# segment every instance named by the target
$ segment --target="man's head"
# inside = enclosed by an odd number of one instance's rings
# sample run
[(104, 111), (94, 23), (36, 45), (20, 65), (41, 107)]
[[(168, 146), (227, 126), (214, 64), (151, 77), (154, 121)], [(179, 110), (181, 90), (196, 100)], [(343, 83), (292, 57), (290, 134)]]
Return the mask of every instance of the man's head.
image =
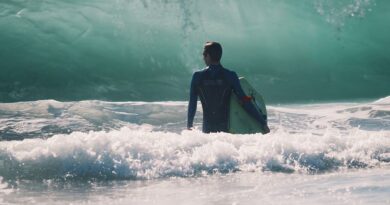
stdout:
[(203, 57), (206, 65), (213, 65), (220, 64), (220, 60), (222, 56), (222, 46), (217, 42), (206, 42), (205, 47), (204, 45)]

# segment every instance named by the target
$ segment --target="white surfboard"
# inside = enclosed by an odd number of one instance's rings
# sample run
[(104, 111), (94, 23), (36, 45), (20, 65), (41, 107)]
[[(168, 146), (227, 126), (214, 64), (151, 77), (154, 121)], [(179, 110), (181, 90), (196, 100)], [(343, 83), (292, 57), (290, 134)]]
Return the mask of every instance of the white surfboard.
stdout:
[[(233, 92), (230, 101), (229, 125), (229, 133), (238, 134), (244, 134), (263, 133), (264, 131), (261, 124), (246, 112), (242, 106), (241, 107), (240, 101), (236, 95)], [(242, 88), (246, 95), (252, 97), (251, 101), (257, 109), (263, 113), (263, 114), (267, 115), (266, 107), (263, 98), (249, 83), (245, 78), (241, 77), (239, 79)]]

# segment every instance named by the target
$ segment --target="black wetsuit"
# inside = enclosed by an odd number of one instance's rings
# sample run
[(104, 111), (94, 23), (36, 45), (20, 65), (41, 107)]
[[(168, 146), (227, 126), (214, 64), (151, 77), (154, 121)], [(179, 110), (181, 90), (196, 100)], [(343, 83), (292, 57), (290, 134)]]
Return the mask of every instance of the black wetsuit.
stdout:
[(243, 107), (247, 112), (264, 126), (266, 122), (265, 116), (256, 109), (253, 104), (246, 100), (246, 96), (240, 85), (238, 77), (236, 73), (224, 68), (220, 65), (211, 65), (204, 70), (197, 72), (195, 72), (192, 79), (190, 91), (190, 97), (188, 111), (188, 116), (187, 127), (190, 128), (193, 126), (193, 121), (196, 111), (197, 101), (198, 95), (201, 101), (203, 110), (203, 132), (207, 133), (214, 132), (228, 132), (230, 96), (233, 90), (240, 100), (242, 98)]

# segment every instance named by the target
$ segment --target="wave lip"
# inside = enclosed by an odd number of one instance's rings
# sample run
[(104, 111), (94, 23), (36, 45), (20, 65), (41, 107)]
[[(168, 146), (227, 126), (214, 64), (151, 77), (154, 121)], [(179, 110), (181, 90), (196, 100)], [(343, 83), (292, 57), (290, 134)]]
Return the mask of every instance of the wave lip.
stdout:
[(189, 177), (215, 173), (223, 173), (239, 171), (262, 172), (266, 171), (292, 173), (318, 173), (353, 168), (366, 168), (382, 166), (388, 166), (390, 161), (390, 131), (372, 132), (355, 129), (353, 136), (331, 131), (321, 136), (313, 134), (292, 134), (279, 130), (267, 135), (233, 135), (222, 133), (206, 135), (198, 131), (184, 131), (179, 134), (146, 130), (141, 126), (137, 129), (123, 128), (117, 131), (84, 133), (78, 132), (67, 135), (57, 135), (46, 140), (38, 139), (32, 139), (21, 141), (8, 141), (0, 144), (0, 175), (5, 179), (97, 179), (101, 180), (116, 179), (137, 180), (170, 177)]
[(390, 96), (386, 96), (388, 97), (385, 97), (375, 101), (374, 104), (390, 104)]

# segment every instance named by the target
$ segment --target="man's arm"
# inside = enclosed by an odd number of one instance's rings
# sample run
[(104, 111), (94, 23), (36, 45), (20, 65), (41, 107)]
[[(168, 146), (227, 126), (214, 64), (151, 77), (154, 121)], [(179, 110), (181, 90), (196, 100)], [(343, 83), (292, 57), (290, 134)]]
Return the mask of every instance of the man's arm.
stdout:
[(237, 96), (241, 101), (243, 108), (264, 127), (264, 134), (269, 132), (269, 128), (268, 128), (264, 113), (257, 109), (255, 107), (251, 102), (251, 98), (245, 94), (241, 86), (237, 75), (235, 72), (231, 72), (231, 77), (233, 90)]
[(189, 129), (193, 127), (193, 123), (194, 117), (196, 113), (197, 105), (197, 100), (198, 96), (196, 90), (196, 84), (198, 76), (197, 73), (194, 73), (192, 78), (190, 90), (190, 97), (188, 107), (187, 126), (188, 130)]

